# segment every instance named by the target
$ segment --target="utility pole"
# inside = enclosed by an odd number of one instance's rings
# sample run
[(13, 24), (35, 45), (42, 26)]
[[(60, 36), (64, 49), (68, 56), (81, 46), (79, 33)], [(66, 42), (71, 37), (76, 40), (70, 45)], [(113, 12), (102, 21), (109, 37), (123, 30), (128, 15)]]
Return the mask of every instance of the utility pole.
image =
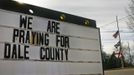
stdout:
[[(118, 16), (116, 16), (117, 27), (118, 29), (119, 35), (119, 39), (120, 45), (119, 52), (123, 53), (122, 52), (122, 43), (120, 33), (119, 25), (118, 20)], [(124, 68), (124, 63), (123, 59), (123, 55), (122, 53), (121, 62), (121, 68)]]
[(132, 59), (130, 49), (129, 43), (128, 41), (128, 45), (129, 53), (129, 63), (132, 64)]

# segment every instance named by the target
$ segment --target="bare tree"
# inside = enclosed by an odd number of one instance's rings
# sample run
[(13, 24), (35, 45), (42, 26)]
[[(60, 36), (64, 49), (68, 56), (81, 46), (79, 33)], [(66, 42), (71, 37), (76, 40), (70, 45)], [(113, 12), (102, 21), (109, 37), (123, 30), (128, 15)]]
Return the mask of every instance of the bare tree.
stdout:
[[(130, 29), (134, 32), (134, 0), (130, 0), (130, 3), (129, 3), (127, 12), (128, 14), (129, 15), (127, 24)], [(126, 59), (129, 60), (134, 66), (134, 51), (133, 53), (134, 48), (134, 44), (131, 45), (133, 45), (133, 49), (132, 46), (130, 50), (132, 51), (130, 53), (128, 52), (129, 50), (128, 48), (126, 51), (126, 55), (129, 53), (130, 54), (132, 55), (128, 57), (132, 58), (130, 59), (132, 60)], [(126, 56), (126, 57), (127, 57), (128, 56)]]
[(130, 48), (129, 43), (127, 44), (129, 45), (123, 45), (122, 47), (124, 59), (126, 66), (127, 67), (133, 67), (134, 66), (133, 62), (134, 60), (134, 56)]
[(134, 0), (130, 0), (130, 4), (127, 6), (129, 6), (127, 11), (128, 15), (129, 15), (127, 24), (130, 29), (134, 31)]

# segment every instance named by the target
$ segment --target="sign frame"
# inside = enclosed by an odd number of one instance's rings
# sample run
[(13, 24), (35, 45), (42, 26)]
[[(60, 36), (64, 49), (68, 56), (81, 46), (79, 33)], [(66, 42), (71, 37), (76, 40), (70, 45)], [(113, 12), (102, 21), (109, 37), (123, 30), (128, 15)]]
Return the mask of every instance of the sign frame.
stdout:
[[(11, 11), (15, 12), (22, 13), (30, 15), (37, 16), (41, 17), (55, 20), (65, 22), (74, 24), (82, 26), (90, 27), (93, 28), (98, 29), (99, 33), (99, 41), (100, 45), (101, 59), (102, 59), (101, 40), (100, 33), (100, 29), (96, 27), (96, 21), (91, 19), (86, 18), (73, 15), (62, 12), (57, 11), (45, 8), (35, 6), (27, 4), (20, 4), (14, 1), (7, 0), (4, 0), (0, 1), (0, 9), (5, 10)], [(103, 70), (103, 75), (104, 75), (104, 69), (101, 70)], [(103, 62), (102, 64), (102, 68), (103, 68)], [(29, 12), (31, 11), (34, 13)], [(71, 62), (70, 60), (69, 62)], [(39, 12), (36, 12), (37, 11)]]

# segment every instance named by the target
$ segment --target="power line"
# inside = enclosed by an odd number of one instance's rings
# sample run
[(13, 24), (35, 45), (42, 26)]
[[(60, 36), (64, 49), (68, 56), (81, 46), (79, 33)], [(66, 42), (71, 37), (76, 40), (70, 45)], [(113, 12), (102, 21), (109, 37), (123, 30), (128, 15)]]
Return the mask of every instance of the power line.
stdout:
[[(111, 22), (107, 24), (100, 26), (99, 27), (101, 28), (107, 26), (109, 26), (111, 24), (116, 23), (116, 21), (112, 21), (114, 22)], [(132, 15), (128, 15), (119, 19), (119, 21), (120, 21), (127, 18), (132, 16), (133, 15), (134, 15), (133, 13)]]

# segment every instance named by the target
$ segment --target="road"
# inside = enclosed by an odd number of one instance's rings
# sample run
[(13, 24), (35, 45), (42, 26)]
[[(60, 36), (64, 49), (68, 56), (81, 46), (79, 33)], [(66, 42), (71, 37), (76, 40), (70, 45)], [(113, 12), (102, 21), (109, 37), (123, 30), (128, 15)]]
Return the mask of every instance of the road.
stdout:
[(134, 68), (127, 68), (125, 69), (112, 70), (109, 70), (105, 71), (105, 75), (134, 75)]

